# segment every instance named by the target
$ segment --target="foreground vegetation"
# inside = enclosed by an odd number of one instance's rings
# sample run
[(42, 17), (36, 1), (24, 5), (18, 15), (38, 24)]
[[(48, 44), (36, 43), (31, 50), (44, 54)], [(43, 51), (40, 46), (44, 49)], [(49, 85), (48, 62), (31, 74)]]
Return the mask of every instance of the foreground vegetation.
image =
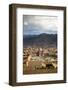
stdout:
[(34, 48), (30, 47), (28, 48), (24, 48), (23, 53), (23, 74), (36, 74), (49, 73), (57, 73), (57, 49), (55, 48)]

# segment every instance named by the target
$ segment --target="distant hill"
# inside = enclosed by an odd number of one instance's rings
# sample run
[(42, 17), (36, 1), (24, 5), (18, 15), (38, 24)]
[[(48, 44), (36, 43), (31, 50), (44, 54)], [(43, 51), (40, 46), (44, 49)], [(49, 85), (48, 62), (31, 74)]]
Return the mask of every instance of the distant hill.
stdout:
[(43, 33), (39, 35), (24, 35), (23, 40), (23, 46), (26, 47), (30, 46), (33, 47), (57, 47), (57, 34), (49, 34)]

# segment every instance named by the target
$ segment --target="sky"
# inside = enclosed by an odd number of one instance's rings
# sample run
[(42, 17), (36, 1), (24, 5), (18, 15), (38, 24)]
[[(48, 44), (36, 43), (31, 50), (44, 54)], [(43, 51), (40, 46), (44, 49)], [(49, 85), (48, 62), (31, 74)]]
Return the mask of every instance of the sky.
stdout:
[(24, 35), (38, 35), (43, 33), (52, 34), (57, 34), (57, 26), (58, 28), (57, 23), (57, 17), (55, 16), (51, 16), (37, 15), (23, 15), (23, 28), (24, 30), (23, 31)]

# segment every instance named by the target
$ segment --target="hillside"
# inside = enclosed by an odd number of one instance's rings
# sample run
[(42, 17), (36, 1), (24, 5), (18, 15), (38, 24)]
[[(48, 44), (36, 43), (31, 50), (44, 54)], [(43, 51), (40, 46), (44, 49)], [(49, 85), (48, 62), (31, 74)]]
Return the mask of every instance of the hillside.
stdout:
[(43, 33), (39, 35), (24, 35), (23, 40), (24, 45), (22, 46), (27, 47), (29, 46), (34, 47), (57, 47), (57, 34), (49, 34)]

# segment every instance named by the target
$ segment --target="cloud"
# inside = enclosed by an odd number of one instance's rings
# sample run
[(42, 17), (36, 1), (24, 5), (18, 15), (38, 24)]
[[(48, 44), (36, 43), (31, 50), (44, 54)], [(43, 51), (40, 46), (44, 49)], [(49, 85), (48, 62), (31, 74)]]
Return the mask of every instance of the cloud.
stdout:
[[(57, 17), (55, 16), (47, 16), (33, 15), (26, 15), (22, 16), (24, 17), (24, 33), (28, 33), (27, 32), (29, 33), (30, 32), (33, 33), (31, 32), (35, 33), (33, 32), (41, 33), (56, 33), (57, 31)], [(33, 31), (33, 30), (34, 30), (35, 31)], [(29, 31), (29, 32), (28, 32), (28, 31)]]
[(24, 25), (27, 26), (28, 24), (28, 22), (24, 22)]

